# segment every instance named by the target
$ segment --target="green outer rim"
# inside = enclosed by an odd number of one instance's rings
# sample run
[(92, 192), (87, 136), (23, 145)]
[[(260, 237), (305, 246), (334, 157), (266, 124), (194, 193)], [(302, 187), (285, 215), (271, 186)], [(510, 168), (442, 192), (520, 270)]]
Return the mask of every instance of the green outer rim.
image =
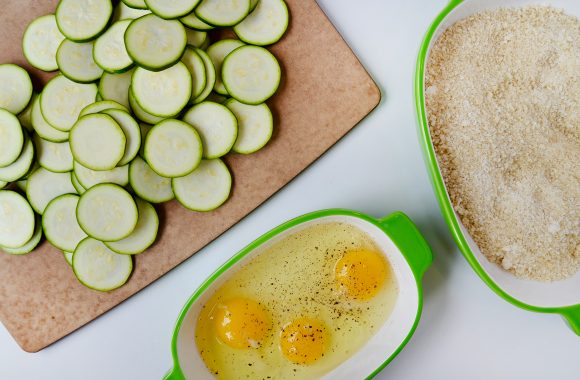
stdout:
[(167, 118), (160, 117), (150, 114), (144, 110), (142, 108), (137, 101), (134, 95), (131, 86), (128, 91), (129, 102), (131, 110), (137, 119), (142, 122), (153, 125), (157, 124), (166, 119)]
[[(266, 103), (263, 103), (258, 105), (254, 105), (254, 107), (260, 107), (264, 108), (268, 111), (269, 119), (269, 136), (265, 139), (261, 145), (254, 147), (254, 149), (250, 150), (243, 151), (239, 149), (236, 149), (236, 145), (237, 141), (233, 144), (232, 151), (236, 153), (246, 155), (255, 153), (265, 147), (270, 141), (273, 135), (274, 125), (273, 115), (270, 108)], [(243, 104), (235, 99), (231, 98), (226, 100), (223, 104), (237, 117), (236, 113), (228, 106), (233, 102), (237, 102)], [(240, 130), (240, 124), (238, 121), (238, 138), (240, 134), (239, 132)]]
[(207, 53), (203, 50), (199, 48), (194, 48), (194, 51), (199, 55), (203, 62), (205, 67), (206, 75), (206, 85), (199, 96), (196, 98), (191, 100), (190, 103), (197, 104), (203, 102), (211, 93), (214, 87), (217, 78), (217, 74), (215, 68), (211, 59)]
[(464, 0), (452, 0), (436, 18), (429, 28), (422, 43), (416, 64), (415, 81), (414, 87), (415, 91), (415, 101), (421, 145), (433, 188), (444, 218), (456, 243), (460, 249), (463, 255), (477, 274), (494, 292), (507, 301), (514, 305), (527, 310), (544, 313), (554, 313), (561, 314), (568, 322), (573, 331), (580, 336), (580, 304), (563, 307), (540, 307), (527, 304), (511, 296), (496, 284), (476, 259), (460, 229), (458, 221), (454, 214), (452, 205), (448, 198), (445, 185), (441, 174), (439, 170), (429, 131), (424, 96), (424, 85), (423, 81), (428, 51), (429, 46), (436, 30), (449, 13), (457, 7)]
[[(194, 100), (202, 94), (206, 87), (207, 79), (205, 64), (201, 57), (196, 51), (194, 47), (188, 46), (185, 51), (182, 57), (181, 61), (185, 64), (184, 60), (186, 55), (189, 51), (195, 57), (192, 61), (198, 62), (197, 65), (201, 65), (199, 68), (203, 70), (203, 81), (199, 81), (200, 78), (195, 74), (194, 70), (190, 70), (190, 73), (192, 77), (192, 83), (194, 79), (199, 82), (198, 89), (193, 88), (192, 84), (192, 93), (191, 98), (188, 104), (193, 100)], [(186, 63), (186, 65), (189, 71), (189, 66)], [(197, 90), (194, 92), (193, 90)]]
[[(200, 31), (209, 31), (215, 29), (215, 27), (211, 25), (206, 23), (202, 20), (197, 17), (194, 12), (191, 12), (190, 14), (183, 17), (179, 19), (186, 27)], [(194, 17), (193, 22), (189, 20), (189, 17)]]
[(113, 100), (101, 100), (91, 104), (82, 109), (79, 115), (79, 118), (90, 114), (99, 113), (103, 111), (114, 109), (122, 110), (128, 113), (131, 112), (126, 107), (117, 102)]
[[(124, 251), (113, 246), (119, 242), (103, 242), (109, 249), (118, 254), (126, 255), (135, 256), (139, 255), (143, 253), (150, 247), (154, 244), (157, 238), (159, 231), (159, 217), (157, 212), (154, 206), (150, 203), (144, 200), (137, 199), (136, 201), (138, 209), (139, 207), (138, 203), (141, 202), (145, 203), (145, 207), (153, 212), (154, 218), (154, 223), (156, 227), (155, 233), (143, 244), (144, 248), (136, 250), (128, 250)], [(141, 212), (138, 216), (141, 217)], [(131, 237), (130, 234), (127, 238)]]
[[(250, 39), (244, 38), (243, 33), (239, 33), (239, 26), (243, 23), (243, 19), (238, 25), (234, 26), (233, 30), (236, 35), (240, 40), (252, 45), (261, 46), (266, 46), (271, 45), (279, 41), (285, 34), (288, 28), (290, 20), (290, 14), (286, 2), (283, 0), (279, 0), (279, 1), (285, 9), (286, 17), (286, 22), (283, 31), (278, 35), (267, 41), (262, 42), (262, 41), (258, 42)], [(251, 14), (257, 5), (258, 5), (259, 1), (257, 1), (254, 6), (254, 9), (250, 12)]]
[[(145, 10), (148, 9), (146, 5), (143, 7), (139, 5), (137, 5), (131, 0), (121, 0), (124, 4), (131, 8), (136, 9), (141, 9)], [(145, 4), (144, 0), (143, 3)]]
[(134, 165), (137, 165), (141, 160), (154, 174), (159, 175), (153, 171), (147, 163), (141, 156), (137, 156), (129, 165), (129, 183), (137, 196), (142, 199), (150, 203), (157, 204), (167, 202), (172, 200), (176, 197), (174, 196), (172, 187), (170, 186), (173, 195), (169, 198), (157, 198), (155, 199), (147, 195), (142, 191), (140, 186), (136, 186), (137, 181), (131, 180), (133, 179)]
[[(128, 71), (134, 67), (134, 63), (131, 57), (131, 63), (122, 67), (111, 68), (110, 66), (107, 66), (106, 62), (101, 62), (100, 59), (97, 59), (97, 49), (96, 47), (99, 41), (104, 42), (101, 38), (105, 36), (111, 29), (114, 25), (121, 23), (127, 24), (127, 27), (125, 29), (125, 33), (132, 19), (124, 19), (113, 22), (107, 30), (98, 38), (94, 41), (92, 57), (96, 65), (101, 68), (105, 72), (112, 74), (120, 74)], [(123, 45), (125, 44), (124, 33), (123, 34)]]
[(181, 14), (175, 15), (170, 15), (164, 14), (153, 7), (149, 4), (152, 0), (144, 0), (146, 5), (150, 11), (159, 17), (169, 20), (172, 19), (179, 19), (193, 12), (194, 8), (199, 4), (201, 0), (190, 0), (192, 4), (190, 8), (186, 11)]
[(87, 189), (86, 190), (82, 184), (81, 184), (76, 175), (74, 172), (74, 161), (73, 163), (73, 170), (71, 173), (71, 181), (73, 185), (79, 196), (83, 194)]
[(224, 24), (220, 24), (215, 22), (213, 22), (207, 18), (207, 15), (203, 16), (199, 14), (199, 6), (202, 6), (203, 0), (202, 1), (196, 9), (194, 9), (194, 14), (202, 21), (210, 25), (220, 27), (232, 27), (236, 25), (245, 19), (251, 11), (251, 2), (252, 1), (248, 0), (248, 8), (243, 16), (233, 22)]
[[(45, 233), (46, 240), (52, 245), (56, 248), (65, 251), (70, 247), (65, 247), (61, 245), (55, 244), (52, 239), (47, 235), (50, 235), (46, 233), (47, 229), (45, 224), (45, 220), (44, 216), (49, 208), (53, 206), (62, 199), (74, 197), (77, 201), (77, 206), (80, 199), (80, 196), (76, 194), (64, 194), (55, 198), (48, 203), (45, 209), (41, 220), (42, 228)], [(75, 213), (75, 219), (76, 217), (76, 211)], [(81, 241), (85, 239), (83, 238)]]
[[(125, 110), (117, 109), (107, 109), (100, 112), (102, 114), (110, 116), (119, 126), (121, 128), (126, 139), (126, 145), (124, 153), (121, 159), (116, 166), (123, 166), (131, 163), (131, 162), (138, 154), (142, 143), (141, 136), (140, 126), (131, 113)], [(136, 145), (136, 149), (130, 150), (130, 139), (138, 140), (138, 144)], [(132, 129), (133, 134), (130, 133)], [(126, 129), (128, 133), (125, 132)]]
[(74, 42), (79, 42), (79, 43), (91, 41), (97, 38), (105, 32), (113, 14), (113, 7), (112, 2), (109, 0), (105, 2), (105, 6), (109, 6), (108, 16), (104, 22), (100, 30), (93, 35), (88, 36), (84, 36), (80, 38), (73, 38), (68, 35), (62, 30), (60, 25), (58, 19), (59, 10), (63, 2), (59, 1), (54, 14), (57, 27), (63, 36), (70, 40)]
[[(230, 96), (226, 89), (221, 76), (221, 68), (224, 62), (228, 55), (238, 48), (248, 45), (245, 42), (238, 39), (224, 39), (216, 42), (212, 44), (205, 49), (213, 64), (216, 69), (216, 81), (214, 85), (213, 91), (221, 95), (226, 96)], [(215, 49), (224, 44), (232, 44), (237, 45), (220, 61), (216, 60), (214, 63), (211, 52)]]
[[(5, 167), (0, 168), (0, 172), (6, 169), (10, 169), (13, 165), (21, 163), (20, 160), (24, 160), (24, 166), (26, 169), (15, 174), (9, 175), (4, 176), (0, 175), (0, 182), (12, 182), (17, 181), (23, 178), (30, 170), (36, 157), (37, 157), (36, 150), (33, 142), (31, 138), (26, 135), (25, 134), (23, 147), (20, 154), (16, 160), (11, 164)], [(27, 149), (29, 144), (31, 144), (31, 152), (26, 157), (22, 156), (27, 153)]]
[(387, 234), (399, 249), (410, 267), (415, 277), (417, 289), (418, 306), (415, 320), (407, 336), (396, 350), (377, 368), (365, 378), (370, 379), (375, 376), (391, 362), (410, 340), (418, 324), (422, 312), (423, 296), (421, 281), (423, 275), (432, 262), (432, 254), (429, 246), (411, 220), (401, 212), (395, 212), (386, 218), (379, 220), (359, 212), (342, 209), (331, 209), (310, 213), (293, 219), (271, 230), (251, 243), (226, 262), (204, 281), (188, 300), (180, 313), (175, 326), (172, 338), (171, 349), (174, 367), (165, 375), (164, 380), (186, 380), (179, 364), (177, 345), (178, 335), (186, 315), (193, 304), (211, 285), (220, 276), (235, 265), (248, 254), (280, 233), (306, 222), (321, 218), (332, 216), (344, 216), (357, 218), (370, 223), (377, 227)]

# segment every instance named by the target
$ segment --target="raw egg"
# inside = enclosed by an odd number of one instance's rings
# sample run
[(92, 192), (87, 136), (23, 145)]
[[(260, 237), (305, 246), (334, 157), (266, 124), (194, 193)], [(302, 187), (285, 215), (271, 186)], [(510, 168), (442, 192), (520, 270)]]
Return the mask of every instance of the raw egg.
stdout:
[(271, 327), (271, 322), (266, 310), (257, 302), (249, 299), (241, 298), (235, 298), (221, 304), (217, 305), (211, 318), (214, 320), (214, 324), (217, 337), (224, 343), (231, 347), (240, 349), (249, 348), (257, 348), (263, 341)]
[(339, 259), (335, 267), (335, 278), (338, 283), (341, 290), (343, 290), (347, 297), (359, 300), (367, 300), (373, 297), (382, 289), (387, 277), (387, 271), (388, 269), (386, 261), (381, 253), (374, 251), (365, 249), (349, 250), (343, 257)]
[(326, 328), (322, 322), (314, 318), (308, 318), (304, 317), (295, 320), (284, 327), (281, 333), (280, 342), (280, 348), (285, 357), (292, 362), (298, 364), (309, 364), (314, 362), (323, 357), (327, 343)]

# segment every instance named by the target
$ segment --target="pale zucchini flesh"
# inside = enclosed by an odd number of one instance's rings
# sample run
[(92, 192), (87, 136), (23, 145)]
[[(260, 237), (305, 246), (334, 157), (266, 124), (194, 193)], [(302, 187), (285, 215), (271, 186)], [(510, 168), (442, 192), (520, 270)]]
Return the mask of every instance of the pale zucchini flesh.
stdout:
[(112, 109), (116, 109), (124, 111), (129, 112), (128, 108), (114, 101), (110, 100), (101, 100), (103, 101), (98, 101), (89, 105), (82, 110), (79, 115), (79, 118), (86, 115), (91, 114), (99, 113), (106, 110)]
[(230, 98), (224, 105), (234, 113), (238, 122), (238, 134), (237, 139), (232, 149), (235, 153), (248, 154), (254, 153), (261, 149), (268, 143), (272, 136), (273, 132), (273, 117), (269, 108), (266, 104), (254, 105), (247, 105)]
[(4, 109), (0, 109), (0, 168), (8, 166), (15, 162), (21, 154), (24, 144), (24, 135), (19, 120), (12, 114)]
[(119, 21), (129, 19), (135, 19), (143, 16), (147, 14), (152, 13), (147, 9), (142, 9), (134, 8), (127, 6), (124, 2), (120, 2), (116, 7), (113, 13), (113, 21)]
[(7, 190), (0, 190), (0, 246), (8, 248), (19, 248), (26, 244), (33, 236), (35, 228), (35, 218), (33, 210), (27, 200), (21, 195), (15, 192)]
[(44, 118), (41, 111), (40, 103), (41, 95), (39, 95), (34, 101), (32, 108), (31, 117), (31, 122), (36, 133), (41, 137), (46, 140), (54, 142), (62, 142), (67, 141), (69, 137), (69, 133), (58, 130), (51, 126)]
[(131, 89), (129, 91), (129, 101), (131, 108), (137, 119), (149, 124), (156, 124), (160, 122), (166, 118), (153, 115), (149, 113), (142, 109), (136, 100)]
[(284, 0), (261, 0), (256, 5), (256, 9), (249, 14), (244, 20), (234, 27), (234, 31), (241, 40), (253, 45), (269, 45), (278, 42), (286, 32), (289, 22), (289, 14), (287, 6)]
[(159, 227), (159, 219), (155, 208), (149, 203), (138, 198), (136, 201), (139, 217), (136, 227), (130, 235), (120, 241), (114, 242), (108, 242), (104, 244), (115, 252), (120, 254), (131, 255), (136, 255), (142, 253), (154, 243), (156, 239)]
[(129, 101), (129, 88), (131, 84), (131, 80), (134, 69), (132, 69), (126, 72), (118, 74), (104, 73), (99, 83), (99, 94), (102, 96), (103, 100), (109, 100), (114, 101), (122, 105), (126, 108), (130, 108)]
[(182, 17), (190, 13), (198, 4), (201, 0), (145, 0), (146, 5), (152, 12), (161, 17), (165, 19), (173, 19)]
[(208, 47), (207, 53), (211, 59), (214, 66), (217, 74), (216, 78), (216, 82), (214, 86), (214, 91), (222, 95), (228, 95), (226, 88), (225, 88), (221, 78), (221, 70), (223, 62), (228, 55), (233, 51), (238, 48), (245, 45), (245, 43), (239, 40), (231, 39), (225, 39), (217, 42)]
[(79, 226), (76, 216), (76, 210), (79, 199), (79, 195), (67, 194), (56, 198), (49, 203), (42, 217), (42, 226), (47, 240), (55, 247), (65, 251), (73, 252), (81, 241), (88, 236)]
[(0, 168), (0, 181), (7, 182), (13, 182), (18, 180), (24, 177), (29, 171), (32, 166), (34, 160), (35, 152), (34, 145), (28, 136), (25, 140), (24, 146), (18, 159), (10, 165), (2, 168)]
[(172, 181), (173, 190), (178, 201), (185, 207), (193, 211), (207, 212), (215, 209), (222, 205), (229, 197), (231, 191), (232, 179), (229, 170), (223, 162), (218, 158), (213, 160), (203, 160), (198, 169), (185, 177), (175, 178)]
[(103, 69), (98, 66), (93, 58), (93, 42), (88, 42), (80, 43), (65, 39), (58, 48), (56, 57), (59, 69), (64, 76), (73, 81), (80, 83), (90, 83), (99, 79), (103, 73)]
[(147, 4), (146, 6), (145, 0), (121, 0), (123, 3), (129, 7), (136, 9), (143, 9), (141, 10), (147, 9)]
[(97, 37), (105, 30), (113, 11), (111, 0), (60, 0), (56, 10), (56, 20), (58, 27), (64, 36), (71, 40), (82, 42), (89, 41)]
[(85, 233), (93, 238), (103, 241), (117, 241), (129, 236), (136, 226), (138, 218), (138, 211), (134, 200), (128, 192), (120, 186), (112, 184), (99, 184), (87, 190), (80, 198), (76, 211), (77, 219), (81, 227)]
[(34, 130), (32, 123), (32, 113), (33, 107), (35, 102), (38, 97), (38, 93), (34, 92), (29, 103), (25, 109), (17, 116), (20, 122), (21, 126), (30, 132), (33, 132)]
[(76, 190), (72, 184), (71, 179), (71, 173), (57, 173), (51, 172), (43, 168), (39, 168), (28, 178), (26, 192), (27, 197), (30, 204), (37, 213), (42, 215), (50, 201), (64, 194), (75, 194)]
[(215, 26), (220, 26), (224, 27), (236, 25), (248, 15), (250, 11), (250, 0), (202, 0), (201, 2), (195, 10), (196, 15), (205, 22)]
[(72, 263), (74, 252), (69, 252), (63, 251), (63, 255), (67, 263), (71, 266), (72, 266)]
[(188, 15), (184, 17), (183, 17), (179, 20), (185, 25), (190, 28), (202, 31), (206, 31), (211, 30), (215, 28), (213, 25), (208, 24), (200, 19), (195, 15), (195, 12), (193, 12)]
[(126, 142), (124, 155), (118, 163), (117, 166), (123, 166), (130, 163), (137, 155), (141, 146), (141, 133), (139, 125), (129, 113), (118, 109), (110, 109), (100, 112), (109, 116), (114, 119), (121, 128), (125, 136)]
[(127, 52), (124, 39), (125, 33), (129, 25), (133, 21), (129, 20), (116, 21), (103, 35), (102, 35), (95, 41), (93, 54), (95, 63), (102, 69), (110, 73), (121, 73), (127, 71), (133, 65), (133, 61)]
[(36, 149), (36, 157), (40, 166), (50, 171), (62, 173), (72, 171), (73, 167), (73, 158), (70, 147), (69, 142), (65, 142), (57, 143), (42, 139), (39, 135), (34, 135), (34, 145)]
[(199, 49), (195, 49), (195, 52), (199, 55), (203, 62), (205, 67), (206, 79), (206, 84), (204, 89), (198, 97), (194, 99), (192, 103), (196, 103), (195, 104), (203, 102), (211, 93), (214, 87), (216, 80), (216, 73), (215, 68), (210, 58), (205, 51)]
[(81, 186), (85, 189), (89, 189), (99, 184), (110, 183), (116, 184), (122, 186), (126, 186), (129, 182), (129, 165), (126, 165), (105, 171), (98, 171), (92, 170), (83, 166), (79, 162), (74, 162), (74, 174)]
[(24, 110), (30, 102), (33, 91), (32, 83), (28, 72), (19, 66), (12, 64), (0, 64), (0, 108), (6, 110), (14, 115), (18, 114)]
[(57, 26), (55, 15), (50, 14), (36, 19), (27, 27), (23, 37), (23, 53), (29, 63), (36, 68), (45, 71), (54, 71), (58, 69), (58, 65), (56, 59), (56, 55), (58, 48), (65, 37), (60, 31)]
[(203, 61), (199, 54), (192, 48), (188, 47), (185, 52), (181, 60), (186, 66), (190, 72), (192, 79), (192, 92), (191, 99), (196, 99), (204, 91), (206, 84), (206, 75), (205, 66)]
[(198, 133), (192, 126), (184, 122), (172, 119), (168, 119), (154, 126), (149, 132), (146, 139), (144, 155), (147, 162), (154, 171), (161, 176), (166, 177), (178, 177), (186, 175), (195, 170), (200, 163), (202, 155), (202, 143)]
[(37, 247), (41, 240), (43, 233), (41, 222), (39, 217), (36, 217), (35, 220), (34, 232), (31, 238), (22, 246), (16, 248), (12, 248), (4, 247), (0, 246), (0, 250), (12, 255), (24, 255), (29, 253), (33, 251)]
[(156, 203), (162, 203), (172, 200), (174, 196), (171, 184), (171, 180), (172, 179), (160, 176), (151, 169), (145, 160), (140, 157), (136, 157), (131, 163), (129, 171), (129, 181), (134, 192), (141, 198), (149, 202)]
[(86, 192), (86, 190), (82, 184), (81, 184), (76, 175), (73, 171), (71, 174), (71, 181), (78, 194), (81, 195), (85, 192)]
[(186, 28), (187, 41), (187, 45), (195, 47), (200, 48), (205, 44), (208, 39), (208, 35), (207, 32), (203, 31), (199, 31), (192, 29)]

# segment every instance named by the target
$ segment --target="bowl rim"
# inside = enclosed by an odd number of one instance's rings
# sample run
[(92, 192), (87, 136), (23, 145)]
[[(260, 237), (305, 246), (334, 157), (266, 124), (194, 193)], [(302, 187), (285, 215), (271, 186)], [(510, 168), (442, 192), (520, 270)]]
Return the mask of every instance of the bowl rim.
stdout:
[(424, 80), (426, 64), (431, 43), (435, 36), (436, 32), (447, 16), (466, 0), (451, 0), (447, 5), (436, 17), (428, 29), (421, 44), (416, 64), (414, 90), (415, 104), (420, 141), (429, 176), (444, 219), (455, 241), (463, 255), (477, 275), (499, 296), (512, 304), (526, 310), (543, 313), (552, 313), (559, 314), (566, 319), (575, 334), (580, 335), (580, 304), (558, 307), (544, 307), (527, 304), (512, 296), (505, 291), (489, 276), (487, 272), (477, 260), (460, 228), (459, 222), (447, 193), (446, 186), (439, 169), (430, 134), (425, 103), (424, 90)]
[(417, 292), (417, 309), (413, 323), (406, 336), (401, 343), (382, 364), (369, 374), (365, 379), (372, 379), (393, 360), (407, 344), (413, 335), (418, 325), (422, 311), (423, 301), (422, 277), (432, 262), (433, 258), (431, 249), (421, 233), (408, 216), (401, 212), (395, 212), (382, 219), (376, 219), (360, 212), (344, 209), (328, 209), (312, 212), (292, 219), (276, 227), (255, 240), (224, 263), (203, 282), (190, 297), (181, 310), (175, 325), (172, 337), (171, 348), (173, 367), (163, 378), (167, 380), (185, 380), (185, 376), (182, 371), (179, 360), (178, 351), (178, 339), (182, 325), (191, 307), (218, 278), (228, 270), (233, 267), (247, 255), (274, 237), (294, 227), (307, 222), (322, 218), (334, 216), (343, 216), (361, 219), (377, 227), (389, 237), (396, 246), (410, 268), (415, 281)]

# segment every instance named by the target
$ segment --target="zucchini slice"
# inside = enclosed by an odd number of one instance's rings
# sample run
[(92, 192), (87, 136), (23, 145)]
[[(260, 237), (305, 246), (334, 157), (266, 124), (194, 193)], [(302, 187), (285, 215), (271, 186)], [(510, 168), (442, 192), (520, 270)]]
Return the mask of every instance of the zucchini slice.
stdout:
[(175, 178), (172, 181), (173, 190), (177, 200), (185, 207), (193, 211), (198, 211), (205, 212), (214, 210), (223, 204), (229, 197), (231, 191), (232, 181), (231, 175), (226, 165), (218, 158), (213, 160), (203, 160), (198, 169), (185, 177)]
[(79, 195), (66, 194), (56, 198), (49, 203), (42, 217), (42, 226), (47, 240), (54, 246), (64, 251), (74, 252), (79, 243), (88, 236), (85, 233), (79, 226), (76, 216), (76, 210), (79, 199)]
[(81, 195), (85, 192), (86, 192), (86, 190), (82, 184), (81, 184), (76, 175), (73, 171), (71, 174), (71, 181), (78, 194)]
[(63, 251), (63, 255), (67, 263), (71, 266), (72, 266), (72, 263), (74, 252), (69, 252)]
[(19, 66), (12, 64), (0, 64), (0, 108), (4, 109), (9, 112), (15, 115), (18, 114), (24, 110), (30, 102), (33, 92), (32, 83), (28, 72)]
[(101, 242), (91, 238), (86, 238), (79, 244), (72, 257), (72, 267), (75, 275), (81, 284), (91, 289), (103, 292), (111, 291), (122, 286), (128, 281), (133, 269), (133, 264), (131, 256), (118, 254), (112, 251)]
[(30, 132), (33, 132), (34, 130), (32, 123), (32, 112), (34, 104), (38, 96), (37, 92), (33, 92), (31, 99), (29, 103), (25, 109), (17, 116), (20, 122), (21, 126)]
[(89, 189), (99, 184), (108, 183), (117, 184), (121, 186), (126, 186), (129, 182), (128, 173), (129, 165), (113, 168), (115, 169), (104, 171), (95, 171), (83, 166), (77, 162), (74, 162), (74, 174), (80, 185), (85, 189)]
[(250, 0), (250, 12), (252, 12), (257, 6), (260, 0)]
[(30, 138), (26, 137), (25, 140), (24, 146), (20, 155), (16, 161), (10, 165), (2, 168), (0, 168), (0, 181), (7, 182), (13, 182), (18, 180), (24, 177), (29, 171), (32, 166), (34, 159), (34, 155), (35, 151), (34, 147)]
[(129, 101), (131, 108), (137, 119), (149, 124), (156, 124), (160, 122), (165, 119), (165, 118), (152, 115), (142, 109), (136, 100), (133, 93), (131, 88), (129, 91)]
[(190, 28), (202, 31), (207, 31), (211, 30), (215, 28), (214, 26), (206, 23), (200, 19), (195, 15), (195, 12), (193, 12), (186, 16), (181, 18), (180, 21), (186, 26)]
[(55, 173), (39, 167), (28, 179), (27, 183), (26, 194), (31, 206), (38, 214), (42, 215), (50, 201), (64, 194), (72, 194), (76, 193), (76, 190), (72, 184), (71, 179), (71, 173)]
[(105, 100), (109, 100), (114, 101), (122, 105), (127, 109), (130, 107), (129, 102), (129, 88), (131, 84), (131, 80), (134, 69), (132, 69), (126, 72), (118, 74), (104, 73), (100, 81), (98, 90), (104, 101)]
[(202, 31), (198, 31), (193, 29), (186, 28), (187, 41), (187, 45), (195, 47), (200, 48), (209, 40), (207, 32)]
[(101, 112), (101, 113), (109, 116), (114, 119), (121, 128), (125, 136), (126, 140), (125, 153), (117, 165), (118, 166), (122, 166), (130, 163), (137, 155), (141, 146), (141, 131), (139, 125), (135, 120), (128, 112), (116, 109), (109, 109)]
[(131, 163), (129, 170), (129, 181), (132, 188), (139, 197), (153, 203), (162, 203), (172, 200), (174, 196), (171, 184), (171, 180), (172, 179), (160, 176), (152, 170), (145, 160), (140, 157), (136, 157)]
[(214, 87), (216, 80), (216, 73), (215, 68), (210, 58), (204, 50), (198, 49), (194, 49), (197, 54), (199, 55), (203, 62), (205, 67), (206, 79), (206, 86), (202, 92), (197, 98), (193, 99), (193, 103), (197, 104), (203, 102), (211, 93)]
[(202, 143), (198, 133), (192, 126), (184, 122), (172, 119), (168, 119), (158, 124), (151, 129), (148, 134), (145, 143), (144, 155), (147, 162), (154, 171), (161, 176), (166, 177), (180, 177), (188, 174), (195, 170), (200, 163), (202, 155)]
[(281, 69), (277, 60), (274, 55), (264, 48), (256, 46), (247, 45), (239, 48), (228, 55), (224, 61), (222, 68), (222, 79), (228, 93), (234, 98), (242, 103), (251, 104), (259, 104), (264, 102), (272, 96), (277, 90), (279, 86), (281, 77)]
[(245, 45), (245, 43), (241, 41), (233, 39), (225, 39), (217, 42), (208, 47), (207, 52), (215, 68), (217, 74), (216, 78), (216, 82), (214, 86), (214, 91), (219, 94), (224, 95), (229, 95), (223, 84), (221, 77), (221, 69), (223, 62), (228, 55), (233, 51), (238, 48)]
[(79, 42), (86, 42), (94, 39), (104, 31), (111, 17), (113, 8), (110, 0), (60, 0), (55, 13), (57, 25), (62, 34), (71, 40)]
[(74, 82), (62, 75), (53, 78), (46, 86), (43, 91), (40, 101), (42, 115), (49, 124), (60, 131), (67, 132), (71, 129), (79, 117), (80, 111), (88, 105), (94, 103), (98, 90), (96, 84), (82, 84)]
[(138, 220), (138, 212), (137, 207), (133, 198), (126, 190), (119, 186), (114, 184), (107, 183), (97, 185), (87, 190), (80, 198), (76, 211), (77, 219), (83, 231), (93, 238), (103, 241), (117, 241), (123, 239), (131, 234), (135, 228)]
[(33, 236), (35, 228), (35, 218), (34, 213), (30, 205), (23, 196), (15, 192), (7, 190), (0, 190), (0, 246), (8, 248), (19, 248), (26, 244)]
[(226, 27), (236, 25), (248, 15), (250, 11), (250, 0), (202, 0), (195, 10), (195, 14), (202, 20), (212, 25)]
[(237, 139), (232, 149), (235, 153), (248, 154), (254, 153), (261, 149), (268, 143), (272, 136), (273, 132), (273, 117), (269, 108), (265, 103), (258, 105), (250, 105), (244, 104), (234, 99), (230, 99), (224, 105), (233, 112), (238, 121), (238, 134)]
[(287, 6), (284, 0), (260, 0), (255, 10), (247, 16), (244, 20), (234, 27), (234, 31), (241, 40), (253, 45), (269, 45), (278, 42), (286, 32), (289, 22), (289, 14)]
[(140, 157), (144, 157), (144, 148), (145, 144), (144, 144), (147, 135), (153, 126), (148, 124), (142, 123), (140, 123), (139, 126), (140, 127), (141, 139), (142, 143), (139, 152)]
[(73, 167), (73, 158), (69, 142), (65, 142), (57, 143), (42, 139), (40, 136), (36, 135), (33, 137), (37, 160), (41, 167), (53, 172), (62, 173), (72, 171)]
[(161, 17), (165, 19), (173, 19), (182, 17), (190, 13), (198, 4), (201, 0), (145, 0), (146, 5), (152, 12)]
[(192, 79), (192, 94), (191, 99), (196, 99), (202, 93), (205, 88), (206, 82), (206, 75), (205, 66), (203, 61), (199, 54), (191, 47), (187, 47), (181, 60), (185, 64), (189, 71), (191, 75)]
[(95, 41), (93, 53), (94, 60), (99, 67), (110, 73), (121, 73), (126, 71), (133, 65), (133, 61), (127, 52), (125, 45), (124, 36), (127, 29), (132, 20), (122, 20), (115, 23), (102, 35)]
[(45, 71), (54, 71), (58, 69), (58, 65), (56, 59), (57, 50), (61, 43), (65, 37), (60, 31), (57, 26), (55, 15), (50, 14), (38, 18), (31, 22), (24, 33), (23, 40), (23, 53), (28, 62), (35, 68)]
[(129, 55), (139, 66), (156, 71), (165, 69), (171, 66), (180, 59), (185, 49), (187, 42), (187, 38), (184, 26), (178, 20), (165, 20), (153, 14), (149, 14), (132, 21), (125, 34), (125, 44)]
[(99, 79), (103, 73), (103, 69), (96, 64), (93, 55), (93, 42), (78, 43), (67, 39), (65, 39), (58, 48), (56, 57), (59, 68), (62, 74), (72, 81), (80, 83), (90, 83)]
[(14, 115), (7, 111), (0, 108), (0, 168), (8, 166), (15, 162), (19, 157), (22, 151), (24, 144), (24, 135), (19, 121)]
[(58, 130), (52, 127), (44, 118), (42, 114), (40, 105), (41, 95), (39, 95), (34, 101), (31, 116), (31, 122), (36, 133), (41, 137), (46, 140), (54, 142), (60, 142), (67, 141), (69, 137), (69, 133)]
[(125, 152), (126, 144), (126, 138), (123, 130), (112, 117), (104, 114), (92, 114), (81, 117), (70, 132), (70, 145), (74, 160), (80, 163), (84, 166), (93, 170), (109, 170), (114, 169), (123, 157)]
[(99, 113), (106, 110), (113, 109), (121, 110), (129, 113), (129, 109), (122, 105), (114, 101), (110, 100), (102, 100), (89, 105), (82, 110), (79, 115), (79, 118), (86, 115), (91, 114)]
[(39, 217), (36, 217), (35, 220), (34, 232), (32, 236), (29, 241), (22, 246), (17, 248), (12, 248), (4, 247), (0, 246), (0, 250), (4, 251), (6, 253), (14, 255), (24, 255), (29, 253), (33, 251), (37, 247), (41, 240), (43, 233), (41, 222)]
[(138, 9), (146, 10), (147, 8), (147, 6), (144, 0), (121, 0), (124, 4), (131, 8)]
[(136, 255), (142, 253), (154, 243), (156, 239), (159, 227), (159, 219), (155, 208), (149, 203), (138, 198), (136, 201), (139, 217), (137, 224), (133, 232), (128, 237), (116, 242), (108, 242), (104, 244), (115, 252), (120, 254), (131, 255)]
[(131, 88), (137, 102), (143, 110), (153, 115), (161, 117), (171, 117), (177, 115), (188, 103), (191, 97), (192, 91), (192, 80), (191, 75), (187, 67), (182, 62), (178, 62), (174, 66), (159, 72), (151, 71), (141, 68), (137, 68), (133, 74)]
[[(0, 190), (5, 188), (8, 184), (8, 182), (2, 181), (0, 179)], [(17, 185), (19, 186), (20, 189), (20, 182), (21, 182), (23, 181), (18, 181)], [(25, 180), (24, 181), (25, 183)]]
[(221, 157), (227, 154), (232, 148), (237, 138), (238, 130), (238, 123), (234, 114), (226, 106), (213, 102), (206, 101), (194, 106), (184, 114), (183, 120), (194, 127), (201, 137), (203, 148), (203, 158), (208, 159)]
[(125, 3), (121, 2), (117, 4), (114, 10), (112, 19), (114, 22), (124, 20), (131, 19), (135, 19), (151, 13), (148, 9), (142, 9), (132, 8), (128, 6)]

